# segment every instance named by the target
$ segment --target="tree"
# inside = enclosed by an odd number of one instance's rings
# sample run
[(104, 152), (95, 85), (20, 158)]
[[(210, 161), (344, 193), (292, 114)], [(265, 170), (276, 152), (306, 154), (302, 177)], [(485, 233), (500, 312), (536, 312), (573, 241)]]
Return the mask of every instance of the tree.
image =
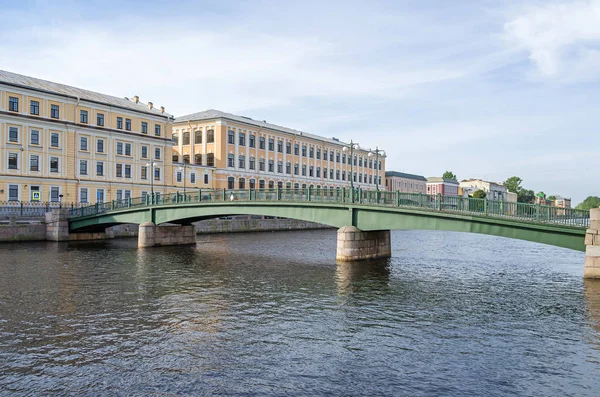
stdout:
[(457, 181), (457, 177), (454, 173), (450, 171), (445, 171), (442, 178), (449, 179)]
[(547, 199), (551, 201), (555, 201), (556, 199), (556, 195), (549, 195)]
[(597, 208), (600, 207), (600, 197), (596, 196), (588, 196), (584, 201), (580, 203), (575, 207), (576, 209), (589, 210), (593, 208)]
[(522, 190), (521, 184), (523, 181), (520, 177), (514, 176), (512, 176), (503, 182), (503, 184), (510, 192), (518, 194), (520, 190)]
[(535, 194), (533, 190), (529, 190), (521, 188), (517, 194), (517, 201), (520, 202), (525, 203), (529, 203), (531, 204), (535, 202)]
[(476, 191), (475, 191), (472, 196), (473, 198), (477, 198), (481, 199), (486, 198), (486, 192), (480, 189)]

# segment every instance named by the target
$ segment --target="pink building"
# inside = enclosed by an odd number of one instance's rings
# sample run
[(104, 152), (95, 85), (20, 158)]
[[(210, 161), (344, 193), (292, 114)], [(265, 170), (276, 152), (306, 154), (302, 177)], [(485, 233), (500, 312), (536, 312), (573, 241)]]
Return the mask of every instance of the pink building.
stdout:
[(427, 194), (435, 195), (439, 193), (444, 196), (458, 196), (458, 192), (459, 184), (456, 180), (439, 177), (431, 177), (427, 179)]

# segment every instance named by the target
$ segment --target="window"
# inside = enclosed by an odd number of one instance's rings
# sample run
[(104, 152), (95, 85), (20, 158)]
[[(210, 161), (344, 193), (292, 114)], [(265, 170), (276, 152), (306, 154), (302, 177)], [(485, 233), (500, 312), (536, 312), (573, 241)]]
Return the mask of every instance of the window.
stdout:
[(117, 117), (117, 124), (116, 128), (119, 129), (123, 129), (123, 118), (121, 117)]
[(19, 99), (16, 97), (9, 97), (9, 111), (18, 112), (19, 110)]
[(294, 155), (298, 156), (299, 154), (299, 144), (295, 144), (294, 147)]
[(39, 102), (37, 101), (32, 100), (31, 102), (30, 100), (30, 114), (35, 115), (39, 115)]
[(249, 182), (249, 188), (251, 189), (255, 189), (256, 185), (255, 179), (250, 179)]
[(324, 149), (323, 152), (323, 160), (327, 160), (328, 158), (328, 153), (327, 149)]
[(270, 138), (268, 142), (268, 150), (270, 151), (274, 151), (274, 139), (272, 138)]
[(80, 160), (80, 175), (86, 175), (88, 174), (87, 169), (87, 160)]
[(302, 176), (306, 176), (306, 173), (307, 169), (306, 165), (302, 165)]
[(329, 159), (332, 163), (334, 160), (334, 153), (332, 149), (329, 153)]
[(340, 180), (340, 171), (338, 170), (336, 170), (336, 178), (335, 178), (336, 180)]
[(208, 174), (204, 174), (204, 184), (208, 184), (209, 182), (209, 178)]
[(8, 156), (8, 169), (18, 169), (18, 154), (16, 153), (9, 153)]
[(157, 125), (159, 124), (155, 125), (155, 136), (160, 136), (161, 134), (161, 125)]
[(274, 160), (269, 160), (268, 167), (268, 171), (270, 172), (274, 172)]
[(325, 168), (323, 170), (323, 178), (326, 179), (328, 178), (328, 170), (329, 169)]
[(342, 171), (342, 180), (344, 180), (345, 182), (346, 178), (346, 172), (344, 171)]
[(117, 142), (116, 145), (116, 151), (118, 155), (122, 155), (123, 153), (123, 143), (121, 142)]
[(288, 162), (286, 164), (286, 174), (291, 174), (291, 164), (292, 163)]
[(80, 188), (80, 202), (83, 203), (87, 203), (88, 201), (88, 189), (86, 188)]
[(17, 185), (9, 185), (8, 188), (9, 193), (8, 198), (9, 201), (18, 201), (19, 199), (19, 186)]
[(196, 130), (194, 136), (194, 143), (197, 144), (202, 144), (202, 131), (200, 130)]
[(279, 140), (277, 144), (278, 150), (279, 153), (283, 153), (283, 141), (281, 141)]
[(172, 158), (172, 162), (175, 163), (179, 162), (179, 157), (177, 153), (173, 153)]
[(260, 180), (259, 183), (259, 187), (260, 189), (264, 189), (265, 187), (265, 182), (264, 180)]
[(185, 145), (190, 145), (190, 132), (185, 132), (182, 134), (183, 140), (182, 144)]
[(126, 143), (125, 146), (125, 155), (127, 156), (131, 156), (131, 145), (130, 143)]
[(148, 147), (144, 145), (145, 146), (141, 146), (141, 157), (143, 158), (147, 158), (148, 154)]
[[(156, 160), (160, 160), (161, 158), (161, 148), (155, 148), (155, 158)], [(189, 164), (189, 161), (188, 162)]]
[(342, 156), (342, 164), (346, 164), (346, 156), (344, 153)]
[(290, 142), (286, 142), (286, 154), (291, 154), (291, 144)]
[(50, 187), (50, 201), (53, 202), (58, 202), (60, 198), (59, 195), (60, 195), (60, 191), (59, 187)]
[(307, 148), (304, 144), (302, 147), (302, 156), (305, 157), (306, 157), (307, 153)]
[(294, 166), (294, 175), (299, 175), (299, 165), (296, 163)]
[(123, 175), (123, 165), (121, 164), (116, 164), (116, 177), (122, 177)]
[(191, 173), (190, 176), (190, 182), (193, 184), (197, 183), (196, 182), (196, 175), (195, 173)]
[(249, 147), (254, 148), (255, 148), (255, 135), (249, 135)]
[(382, 162), (380, 162), (382, 161), (378, 162), (378, 169), (381, 170), (382, 168)]
[(329, 179), (334, 179), (334, 170), (332, 169), (330, 169), (329, 174)]
[(283, 165), (282, 161), (278, 161), (277, 168), (277, 172), (279, 173), (283, 173)]
[(51, 106), (51, 110), (50, 114), (51, 118), (58, 119), (59, 119), (59, 106), (57, 105), (52, 104)]
[(245, 179), (243, 178), (239, 178), (238, 183), (239, 189), (245, 189)]
[(250, 157), (249, 160), (249, 169), (251, 170), (255, 170), (255, 157)]
[(214, 130), (207, 130), (207, 143), (214, 143)]
[(143, 166), (139, 169), (141, 169), (141, 178), (142, 180), (146, 180), (147, 178), (147, 171), (148, 167), (147, 166)]
[(97, 162), (96, 165), (96, 175), (99, 176), (103, 176), (104, 174), (103, 170), (104, 168), (104, 163), (102, 162)]
[(176, 181), (179, 183), (183, 182), (182, 181), (182, 172), (178, 171), (176, 174)]
[(125, 165), (125, 178), (131, 178), (131, 165)]
[(264, 137), (260, 137), (259, 140), (259, 149), (263, 149), (264, 151), (265, 147), (265, 139)]
[(259, 161), (259, 171), (265, 171), (265, 161), (262, 157)]
[(359, 167), (362, 167), (363, 165), (363, 158), (361, 157), (359, 157)]
[(184, 154), (183, 157), (183, 163), (186, 164), (190, 164), (190, 155), (188, 154)]
[(239, 146), (245, 146), (245, 134), (243, 133), (239, 133), (238, 138), (238, 140)]
[(309, 156), (310, 158), (314, 158), (314, 147), (310, 147), (309, 150)]
[(148, 123), (146, 122), (141, 122), (141, 131), (143, 134), (147, 134), (148, 132)]
[(119, 201), (123, 199), (123, 190), (121, 189), (117, 189), (116, 194), (116, 200)]
[(316, 157), (319, 161), (321, 158), (321, 151), (322, 150), (318, 149), (316, 151)]
[(18, 142), (19, 140), (19, 129), (16, 127), (9, 127), (9, 142)]
[(313, 177), (314, 175), (314, 167), (311, 165), (309, 168), (309, 177)]
[(238, 168), (240, 168), (244, 169), (245, 167), (245, 156), (243, 155), (239, 155), (238, 160)]
[(228, 159), (227, 166), (230, 167), (234, 167), (234, 163), (235, 157), (234, 159), (234, 154), (230, 154), (228, 155)]
[(87, 137), (80, 137), (80, 150), (85, 151), (89, 150), (88, 149), (88, 144), (87, 146), (88, 141)]
[(59, 172), (59, 158), (57, 157), (50, 157), (50, 172)]
[(103, 203), (104, 201), (105, 196), (104, 193), (104, 189), (96, 189), (96, 202), (99, 203)]
[(97, 125), (100, 126), (104, 126), (104, 114), (98, 113), (97, 116)]
[(51, 136), (51, 147), (55, 147), (55, 148), (59, 147), (59, 134), (57, 133), (52, 133)]
[(274, 181), (269, 181), (268, 185), (269, 187), (269, 189), (274, 189)]
[(317, 167), (316, 172), (316, 177), (319, 178), (321, 177), (321, 168), (319, 167)]
[(235, 134), (232, 130), (228, 131), (228, 144), (234, 144), (235, 142)]
[(194, 163), (197, 165), (202, 165), (202, 154), (195, 154), (194, 159)]
[(127, 118), (126, 117), (125, 124), (125, 128), (127, 131), (131, 131), (131, 119)]
[(39, 156), (37, 155), (31, 155), (30, 158), (30, 171), (39, 171)]
[(35, 130), (31, 130), (30, 135), (30, 144), (33, 145), (39, 145), (39, 131)]
[(338, 152), (336, 152), (336, 162), (339, 163), (340, 163), (340, 153)]
[(357, 158), (358, 157), (354, 156), (353, 161), (353, 165), (356, 166), (357, 164)]
[(235, 185), (235, 179), (232, 177), (228, 177), (228, 189), (234, 189)]
[(209, 153), (208, 155), (207, 153), (207, 166), (214, 167), (215, 162), (214, 159), (214, 155), (213, 153)]
[(179, 142), (179, 136), (178, 132), (172, 132), (172, 138), (171, 138), (173, 142), (178, 144)]

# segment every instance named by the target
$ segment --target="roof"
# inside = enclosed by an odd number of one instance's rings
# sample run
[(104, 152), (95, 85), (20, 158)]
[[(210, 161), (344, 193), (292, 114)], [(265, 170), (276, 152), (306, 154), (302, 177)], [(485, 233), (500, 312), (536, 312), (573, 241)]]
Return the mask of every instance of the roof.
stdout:
[[(349, 145), (349, 143), (343, 142), (334, 138), (328, 138), (285, 127), (263, 121), (259, 121), (248, 117), (236, 115), (213, 109), (209, 109), (204, 111), (182, 116), (175, 118), (174, 123), (208, 120), (221, 118), (246, 124), (250, 124), (255, 126), (269, 129), (300, 136), (306, 137), (336, 145)], [(371, 150), (361, 147), (358, 150), (369, 151)]]
[(457, 180), (440, 177), (428, 177), (427, 180), (428, 183), (442, 183), (440, 182), (450, 183), (458, 185), (459, 184)]
[(93, 102), (122, 108), (138, 112), (155, 115), (163, 117), (170, 117), (171, 115), (167, 113), (162, 113), (160, 109), (154, 108), (149, 110), (148, 105), (140, 102), (136, 103), (132, 100), (99, 93), (58, 83), (18, 74), (2, 70), (0, 70), (0, 83), (5, 83), (11, 85), (69, 97), (76, 98)]
[(428, 181), (426, 180), (428, 179), (423, 176), (419, 175), (400, 172), (394, 171), (386, 171), (385, 173), (385, 177), (397, 177), (422, 181)]

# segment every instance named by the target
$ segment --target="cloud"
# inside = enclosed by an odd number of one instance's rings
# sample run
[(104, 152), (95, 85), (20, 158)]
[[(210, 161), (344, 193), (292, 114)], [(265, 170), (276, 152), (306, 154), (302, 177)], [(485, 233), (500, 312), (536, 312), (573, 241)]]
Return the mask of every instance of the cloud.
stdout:
[(518, 49), (528, 52), (530, 60), (535, 63), (542, 75), (546, 77), (556, 77), (568, 80), (599, 78), (600, 58), (600, 0), (588, 0), (547, 4), (529, 9), (505, 24), (504, 29), (505, 37), (511, 45)]

